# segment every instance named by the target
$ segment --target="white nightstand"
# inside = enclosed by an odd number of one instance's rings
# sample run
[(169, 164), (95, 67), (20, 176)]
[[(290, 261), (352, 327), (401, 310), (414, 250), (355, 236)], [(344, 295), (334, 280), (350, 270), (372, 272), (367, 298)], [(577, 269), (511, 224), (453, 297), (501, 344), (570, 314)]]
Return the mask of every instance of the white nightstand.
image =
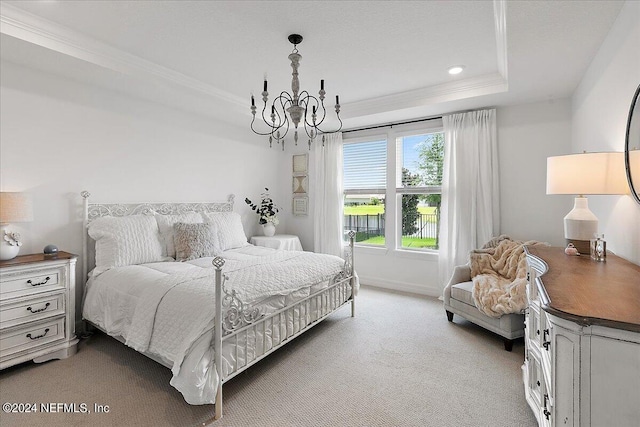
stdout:
[(290, 235), (282, 234), (280, 235), (275, 235), (270, 237), (264, 236), (255, 236), (251, 237), (250, 242), (252, 245), (267, 247), (280, 250), (303, 251), (299, 238), (295, 235)]
[(75, 354), (78, 341), (75, 335), (75, 267), (77, 256), (66, 252), (60, 252), (54, 257), (38, 254), (19, 256), (9, 261), (0, 261), (0, 369), (30, 360), (38, 363), (53, 359), (65, 358)]

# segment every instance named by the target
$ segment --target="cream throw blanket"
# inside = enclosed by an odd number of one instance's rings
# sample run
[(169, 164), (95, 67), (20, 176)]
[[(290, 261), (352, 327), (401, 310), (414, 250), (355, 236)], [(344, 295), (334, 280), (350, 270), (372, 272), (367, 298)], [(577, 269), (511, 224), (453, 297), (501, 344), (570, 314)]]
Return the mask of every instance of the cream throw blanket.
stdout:
[(485, 314), (491, 317), (497, 318), (510, 313), (518, 313), (526, 308), (526, 257), (524, 251), (524, 245), (536, 245), (542, 243), (535, 241), (528, 241), (524, 242), (511, 240), (508, 236), (502, 235), (487, 243), (483, 249), (475, 250), (470, 252), (470, 264), (473, 287), (472, 293), (476, 307)]

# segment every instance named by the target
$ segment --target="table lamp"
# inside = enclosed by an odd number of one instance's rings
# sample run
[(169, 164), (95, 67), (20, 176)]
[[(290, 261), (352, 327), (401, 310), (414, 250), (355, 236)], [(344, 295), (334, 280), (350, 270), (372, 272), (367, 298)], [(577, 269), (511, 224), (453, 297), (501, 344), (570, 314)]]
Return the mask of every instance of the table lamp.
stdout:
[(572, 194), (576, 195), (573, 208), (564, 218), (564, 229), (565, 245), (572, 243), (581, 254), (590, 254), (589, 242), (598, 231), (598, 218), (589, 210), (586, 195), (625, 194), (629, 192), (625, 174), (624, 153), (620, 152), (601, 152), (599, 153), (585, 153), (551, 157), (547, 157), (547, 177), (546, 194)]
[(8, 230), (9, 224), (20, 222), (28, 222), (33, 221), (33, 209), (32, 200), (29, 194), (18, 192), (0, 192), (0, 260), (7, 260), (15, 258), (18, 254), (22, 243), (19, 234)]

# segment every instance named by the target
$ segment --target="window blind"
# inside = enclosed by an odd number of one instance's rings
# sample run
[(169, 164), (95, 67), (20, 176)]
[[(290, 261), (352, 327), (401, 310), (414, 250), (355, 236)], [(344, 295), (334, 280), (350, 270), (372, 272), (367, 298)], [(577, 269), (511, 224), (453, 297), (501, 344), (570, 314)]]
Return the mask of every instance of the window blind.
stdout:
[(379, 190), (375, 193), (378, 193), (386, 188), (387, 156), (387, 140), (380, 140), (378, 141), (371, 141), (345, 144), (343, 153), (344, 157), (343, 161), (344, 183), (344, 188), (345, 192), (356, 193), (349, 190)]

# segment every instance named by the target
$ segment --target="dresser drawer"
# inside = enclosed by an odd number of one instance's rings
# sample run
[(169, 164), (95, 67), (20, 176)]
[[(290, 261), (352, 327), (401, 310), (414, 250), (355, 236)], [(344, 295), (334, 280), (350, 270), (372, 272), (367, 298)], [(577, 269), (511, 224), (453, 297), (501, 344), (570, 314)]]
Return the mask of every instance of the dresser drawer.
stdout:
[(65, 285), (64, 280), (64, 267), (59, 268), (48, 268), (32, 269), (25, 271), (5, 273), (0, 274), (0, 300), (4, 300), (10, 298), (58, 289), (64, 289)]
[(0, 358), (16, 353), (60, 340), (65, 339), (65, 318), (62, 317), (38, 322), (31, 323), (0, 332)]
[(529, 381), (528, 388), (531, 398), (539, 411), (543, 404), (543, 398), (545, 391), (545, 384), (542, 372), (541, 364), (536, 355), (530, 352), (527, 366), (529, 370), (528, 381)]
[(529, 340), (532, 346), (539, 350), (540, 347), (540, 336), (541, 332), (540, 327), (540, 312), (538, 306), (534, 304), (530, 304), (528, 309), (527, 320), (528, 320), (526, 333)]
[(65, 313), (65, 294), (61, 292), (43, 295), (39, 293), (37, 297), (22, 298), (7, 304), (0, 306), (0, 329), (4, 329), (25, 323), (51, 317)]

